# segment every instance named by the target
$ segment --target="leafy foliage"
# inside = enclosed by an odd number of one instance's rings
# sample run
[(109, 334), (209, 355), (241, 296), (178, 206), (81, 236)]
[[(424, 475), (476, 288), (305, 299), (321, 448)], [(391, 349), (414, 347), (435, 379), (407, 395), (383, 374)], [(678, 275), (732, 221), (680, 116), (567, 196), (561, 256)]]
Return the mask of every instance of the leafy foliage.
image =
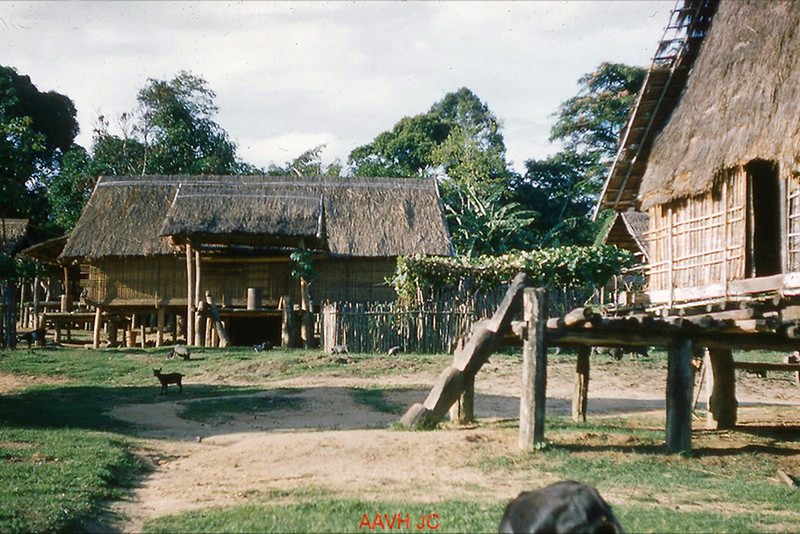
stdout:
[(292, 262), (292, 269), (291, 274), (293, 278), (309, 282), (316, 278), (317, 274), (313, 267), (312, 256), (312, 252), (301, 249), (295, 251), (290, 254), (290, 259)]
[(338, 159), (326, 166), (322, 160), (322, 153), (327, 145), (323, 144), (305, 151), (293, 160), (287, 162), (282, 166), (272, 165), (266, 170), (266, 174), (273, 176), (288, 176), (292, 175), (303, 176), (327, 176), (334, 177), (339, 176), (342, 170), (342, 165)]
[(47, 223), (49, 211), (45, 186), (48, 177), (58, 172), (61, 156), (71, 145), (78, 132), (75, 107), (69, 98), (56, 92), (40, 92), (27, 76), (18, 74), (14, 68), (0, 66), (0, 216), (7, 217), (12, 216), (29, 217), (38, 228)]
[(490, 290), (509, 281), (519, 272), (526, 272), (535, 285), (554, 287), (594, 285), (601, 286), (622, 269), (633, 266), (636, 260), (630, 252), (613, 246), (602, 245), (589, 247), (568, 246), (510, 253), (498, 256), (460, 257), (429, 257), (417, 255), (398, 258), (397, 268), (391, 282), (400, 298), (412, 298), (420, 291), (427, 292), (457, 287), (461, 284), (468, 283), (473, 291)]

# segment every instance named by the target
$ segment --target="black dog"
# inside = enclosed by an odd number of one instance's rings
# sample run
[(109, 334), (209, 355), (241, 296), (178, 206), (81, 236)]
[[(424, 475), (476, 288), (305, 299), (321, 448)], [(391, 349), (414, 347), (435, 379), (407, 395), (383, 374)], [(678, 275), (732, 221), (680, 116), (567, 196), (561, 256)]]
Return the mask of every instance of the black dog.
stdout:
[(622, 533), (623, 529), (615, 517), (610, 507), (594, 488), (574, 481), (562, 481), (535, 491), (522, 492), (507, 506), (499, 527), (500, 534), (513, 533), (555, 533), (559, 534), (577, 532), (593, 534), (607, 533), (612, 534)]

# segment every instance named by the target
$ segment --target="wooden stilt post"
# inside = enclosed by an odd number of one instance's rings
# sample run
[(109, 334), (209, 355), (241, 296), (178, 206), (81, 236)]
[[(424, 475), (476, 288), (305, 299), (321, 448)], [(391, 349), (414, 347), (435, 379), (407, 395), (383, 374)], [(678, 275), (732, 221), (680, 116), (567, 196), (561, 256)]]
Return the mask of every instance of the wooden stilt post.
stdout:
[(544, 434), (546, 390), (546, 376), (547, 356), (544, 335), (547, 317), (546, 310), (546, 293), (544, 289), (538, 288), (526, 288), (523, 295), (524, 317), (527, 322), (527, 330), (523, 348), (522, 391), (520, 406), (520, 422), (519, 447), (523, 450), (532, 450), (544, 444)]
[(590, 363), (591, 347), (587, 346), (580, 346), (578, 350), (576, 368), (575, 384), (572, 405), (572, 419), (577, 422), (586, 422), (588, 401), (588, 393), (590, 374)]
[(283, 300), (282, 341), (282, 346), (286, 348), (295, 348), (296, 330), (296, 324), (293, 306), (293, 302), (291, 296), (285, 295)]
[(185, 321), (186, 325), (186, 344), (191, 346), (194, 342), (194, 334), (195, 318), (194, 314), (195, 298), (194, 291), (195, 285), (194, 281), (193, 256), (191, 245), (186, 243), (186, 259), (187, 281), (187, 312)]
[(206, 346), (206, 329), (207, 323), (205, 314), (201, 313), (199, 309), (201, 304), (202, 296), (201, 289), (202, 285), (201, 260), (199, 251), (195, 251), (194, 255), (195, 263), (195, 277), (194, 300), (196, 312), (195, 329), (195, 345), (200, 346)]
[(166, 319), (166, 312), (165, 308), (161, 307), (157, 309), (157, 329), (155, 345), (157, 347), (162, 347), (164, 340), (164, 331)]
[(177, 344), (178, 334), (178, 313), (171, 313), (171, 341), (173, 345)]
[(39, 329), (40, 325), (39, 324), (40, 319), (39, 316), (39, 291), (40, 280), (38, 276), (34, 277), (33, 290), (33, 330)]
[(215, 327), (214, 330), (216, 334), (216, 340), (213, 344), (214, 346), (218, 346), (222, 348), (229, 346), (231, 342), (225, 327), (222, 321), (217, 307), (210, 292), (206, 291), (205, 295), (206, 303), (209, 309)]
[(142, 349), (146, 348), (146, 323), (145, 316), (140, 317), (140, 335), (141, 337), (140, 342), (140, 346)]
[(92, 345), (94, 349), (99, 348), (100, 340), (100, 335), (102, 324), (102, 316), (103, 310), (99, 305), (96, 310), (94, 323), (93, 334), (93, 341)]
[(668, 349), (668, 363), (666, 412), (666, 441), (667, 449), (671, 452), (687, 452), (691, 450), (693, 374), (692, 361), (692, 340), (687, 338), (678, 338)]
[(735, 385), (735, 371), (732, 351), (728, 349), (709, 349), (704, 362), (707, 409), (706, 427), (710, 429), (731, 429), (735, 427), (737, 419), (738, 402), (736, 398)]
[(109, 318), (108, 325), (108, 333), (109, 347), (118, 347), (118, 342), (117, 338), (118, 336), (118, 325), (115, 318)]
[(124, 342), (126, 347), (131, 348), (135, 347), (135, 321), (136, 315), (131, 313), (130, 319), (127, 325)]
[(459, 398), (450, 409), (450, 417), (451, 421), (460, 424), (469, 424), (474, 422), (474, 389), (475, 375), (464, 376), (464, 389)]

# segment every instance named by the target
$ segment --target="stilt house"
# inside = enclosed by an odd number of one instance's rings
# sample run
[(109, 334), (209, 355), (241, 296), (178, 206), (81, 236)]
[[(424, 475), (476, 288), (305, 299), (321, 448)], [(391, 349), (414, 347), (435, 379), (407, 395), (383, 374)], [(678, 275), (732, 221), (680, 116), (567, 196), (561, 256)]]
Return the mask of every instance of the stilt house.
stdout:
[(797, 63), (800, 52), (800, 3), (789, 1), (730, 1), (714, 2), (690, 0), (673, 17), (684, 17), (684, 36), (676, 42), (664, 39), (651, 69), (600, 202), (600, 207), (622, 210), (634, 207), (649, 214), (649, 293), (652, 303), (669, 307), (717, 301), (746, 300), (755, 294), (800, 295), (800, 131), (796, 114), (800, 103), (800, 72)]
[[(398, 255), (417, 253), (448, 256), (453, 253), (436, 184), (431, 180), (403, 179), (360, 179), (245, 176), (145, 176), (141, 177), (101, 177), (62, 254), (62, 260), (78, 260), (90, 265), (86, 299), (108, 314), (151, 313), (157, 309), (184, 316), (208, 291), (224, 314), (231, 310), (231, 328), (237, 343), (250, 343), (246, 331), (270, 329), (273, 341), (280, 332), (280, 314), (275, 311), (286, 297), (296, 303), (302, 301), (299, 282), (291, 276), (290, 253), (301, 248), (310, 252), (317, 277), (311, 282), (311, 298), (317, 303), (325, 301), (375, 301), (395, 298), (385, 279), (393, 273)], [(249, 294), (257, 296), (257, 302), (250, 302), (250, 313), (233, 316), (232, 310), (246, 308)]]

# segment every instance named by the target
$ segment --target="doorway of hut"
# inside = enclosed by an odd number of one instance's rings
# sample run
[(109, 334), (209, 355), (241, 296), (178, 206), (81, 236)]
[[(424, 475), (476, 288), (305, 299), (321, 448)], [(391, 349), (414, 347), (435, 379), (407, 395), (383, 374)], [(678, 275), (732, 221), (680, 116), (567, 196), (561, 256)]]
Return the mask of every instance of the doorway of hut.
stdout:
[(257, 317), (235, 317), (230, 319), (229, 324), (229, 335), (232, 346), (252, 346), (266, 342), (270, 342), (274, 346), (281, 346), (281, 334), (282, 320), (281, 316), (259, 316)]
[(748, 198), (746, 262), (748, 278), (776, 275), (782, 273), (782, 229), (781, 218), (783, 213), (782, 204), (782, 197), (777, 163), (765, 160), (753, 160), (746, 165)]

